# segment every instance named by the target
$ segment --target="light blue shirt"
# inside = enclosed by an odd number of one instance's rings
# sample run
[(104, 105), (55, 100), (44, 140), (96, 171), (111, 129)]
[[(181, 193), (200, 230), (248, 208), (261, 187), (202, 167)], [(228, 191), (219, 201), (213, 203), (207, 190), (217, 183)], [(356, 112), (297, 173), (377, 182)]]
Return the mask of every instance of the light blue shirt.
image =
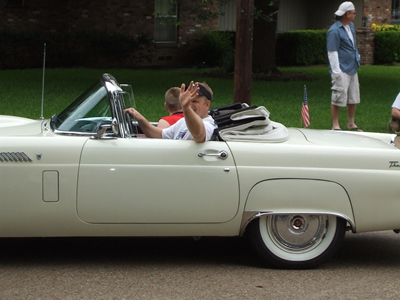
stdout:
[(341, 71), (351, 75), (357, 74), (357, 70), (360, 66), (360, 58), (356, 44), (356, 35), (353, 22), (349, 24), (354, 41), (354, 45), (348, 34), (344, 25), (338, 20), (331, 26), (327, 33), (327, 51), (338, 51), (339, 63)]

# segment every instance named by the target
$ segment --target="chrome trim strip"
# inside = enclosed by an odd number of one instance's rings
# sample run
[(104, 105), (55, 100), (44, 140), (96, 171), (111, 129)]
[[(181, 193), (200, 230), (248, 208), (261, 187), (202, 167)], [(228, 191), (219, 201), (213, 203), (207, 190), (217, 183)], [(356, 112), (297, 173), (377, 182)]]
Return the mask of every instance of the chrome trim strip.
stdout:
[(343, 215), (329, 212), (300, 212), (302, 213), (296, 212), (283, 212), (263, 211), (244, 211), (243, 214), (240, 228), (240, 232), (239, 235), (242, 236), (250, 222), (256, 219), (266, 215), (280, 215), (297, 214), (326, 215), (332, 215), (343, 218), (344, 219), (349, 223), (352, 231), (354, 233), (356, 232), (355, 228), (355, 224), (350, 219)]
[[(74, 136), (80, 136), (89, 137), (93, 137), (98, 133), (88, 132), (78, 132), (66, 131), (62, 131), (55, 129), (54, 128), (54, 133), (56, 134)], [(118, 138), (112, 133), (108, 133), (103, 136), (103, 138), (109, 139), (113, 139)]]
[(96, 134), (92, 132), (78, 132), (66, 131), (62, 131), (55, 129), (54, 128), (54, 133), (56, 134), (65, 135), (69, 135), (86, 136), (92, 136)]
[[(94, 136), (98, 133), (90, 132), (78, 132), (66, 131), (62, 131), (55, 129), (53, 131), (55, 134), (73, 136), (81, 136), (94, 138)], [(107, 133), (101, 138), (106, 139), (116, 139), (117, 137), (112, 133)]]
[(263, 212), (253, 211), (244, 211), (243, 214), (240, 228), (240, 232), (239, 235), (241, 236), (244, 234), (245, 230), (250, 222), (257, 218), (262, 217), (260, 216), (272, 214), (272, 212), (270, 211)]

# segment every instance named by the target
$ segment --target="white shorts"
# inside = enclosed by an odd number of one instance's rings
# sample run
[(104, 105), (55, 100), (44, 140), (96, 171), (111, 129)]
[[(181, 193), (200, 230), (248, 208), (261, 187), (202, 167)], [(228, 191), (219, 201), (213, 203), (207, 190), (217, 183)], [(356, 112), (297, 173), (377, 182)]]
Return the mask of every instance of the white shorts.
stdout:
[(332, 83), (332, 95), (331, 104), (337, 106), (344, 107), (348, 104), (356, 104), (360, 103), (360, 97), (358, 76), (357, 73), (353, 75), (347, 74), (343, 72), (337, 75), (331, 73)]

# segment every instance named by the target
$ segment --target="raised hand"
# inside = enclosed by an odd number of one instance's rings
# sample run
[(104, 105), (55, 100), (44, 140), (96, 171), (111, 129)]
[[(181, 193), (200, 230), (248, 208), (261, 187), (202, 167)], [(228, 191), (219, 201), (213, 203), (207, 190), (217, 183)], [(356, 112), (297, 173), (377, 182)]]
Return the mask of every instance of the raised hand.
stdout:
[(190, 106), (191, 102), (196, 99), (197, 99), (198, 95), (199, 87), (192, 81), (191, 81), (187, 89), (184, 83), (181, 86), (181, 92), (179, 98), (182, 108), (186, 108)]

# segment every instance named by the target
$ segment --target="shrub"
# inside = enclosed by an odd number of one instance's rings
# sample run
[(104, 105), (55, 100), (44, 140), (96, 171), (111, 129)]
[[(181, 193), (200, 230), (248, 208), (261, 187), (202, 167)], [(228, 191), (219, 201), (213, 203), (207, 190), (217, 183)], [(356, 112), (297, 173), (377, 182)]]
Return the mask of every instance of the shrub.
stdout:
[(326, 44), (326, 30), (299, 30), (297, 31), (290, 31), (278, 34), (276, 43), (276, 53), (277, 65), (308, 65), (323, 64), (327, 63)]
[(134, 66), (146, 60), (150, 61), (154, 48), (152, 39), (148, 36), (142, 35), (135, 38), (119, 34), (95, 31), (61, 32), (32, 32), (0, 31), (0, 68), (4, 69), (27, 68), (37, 68), (42, 66), (43, 60), (43, 46), (46, 42), (46, 65), (49, 67), (60, 67), (64, 68), (73, 67), (129, 67)]
[(196, 65), (203, 64), (208, 67), (221, 67), (225, 64), (231, 59), (234, 47), (233, 46), (233, 33), (229, 32), (208, 31), (200, 34), (192, 40), (188, 50), (189, 57)]
[(377, 32), (380, 31), (400, 31), (400, 25), (396, 24), (394, 25), (386, 24), (382, 24), (376, 25), (378, 24), (372, 24), (370, 28)]
[(235, 51), (230, 51), (223, 56), (220, 67), (222, 70), (228, 73), (233, 73), (235, 69)]
[(380, 24), (381, 25), (373, 24), (372, 23), (371, 27), (376, 33), (374, 43), (374, 60), (376, 64), (393, 64), (399, 61), (400, 57), (400, 25)]
[(374, 60), (376, 64), (393, 64), (399, 61), (400, 51), (400, 31), (377, 31), (375, 36), (374, 47)]

